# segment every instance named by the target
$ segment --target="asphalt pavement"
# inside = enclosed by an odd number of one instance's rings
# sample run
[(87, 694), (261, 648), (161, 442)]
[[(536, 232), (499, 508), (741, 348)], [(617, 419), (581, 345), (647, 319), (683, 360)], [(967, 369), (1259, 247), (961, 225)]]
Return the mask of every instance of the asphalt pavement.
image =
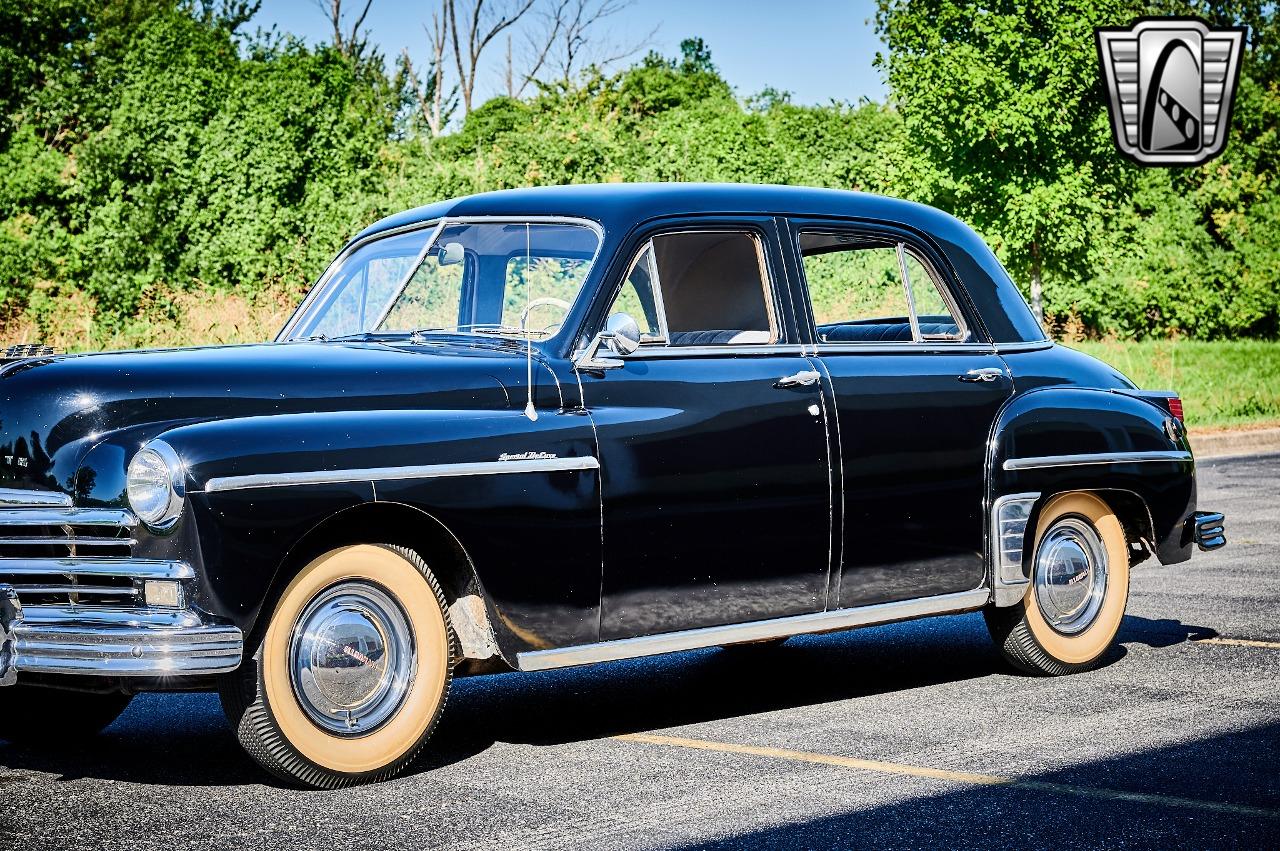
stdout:
[(1201, 462), (1200, 507), (1226, 512), (1229, 546), (1170, 568), (1149, 562), (1133, 569), (1131, 599), (1118, 646), (1101, 669), (1069, 677), (1033, 679), (1003, 666), (977, 613), (791, 641), (776, 648), (698, 651), (562, 671), (459, 680), (433, 748), (399, 780), (344, 791), (307, 792), (273, 786), (240, 751), (212, 695), (145, 695), (91, 745), (76, 749), (0, 747), (0, 840), (11, 849), (364, 848), (963, 848), (1280, 847), (1280, 455)]

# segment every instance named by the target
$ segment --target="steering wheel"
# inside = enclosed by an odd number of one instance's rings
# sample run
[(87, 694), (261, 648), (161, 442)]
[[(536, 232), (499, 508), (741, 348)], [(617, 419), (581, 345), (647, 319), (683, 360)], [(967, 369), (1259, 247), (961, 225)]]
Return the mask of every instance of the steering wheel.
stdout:
[[(533, 310), (542, 306), (555, 306), (560, 308), (567, 313), (571, 308), (571, 304), (563, 299), (552, 297), (542, 297), (530, 301), (524, 309), (521, 315), (520, 329), (526, 329), (528, 317)], [(552, 326), (544, 326), (543, 331)]]

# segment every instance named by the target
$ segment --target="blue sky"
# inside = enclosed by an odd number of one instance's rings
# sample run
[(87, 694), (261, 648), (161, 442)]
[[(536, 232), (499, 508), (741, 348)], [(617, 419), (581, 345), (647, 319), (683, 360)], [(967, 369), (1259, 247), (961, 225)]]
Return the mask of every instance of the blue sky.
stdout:
[[(873, 27), (875, 4), (866, 0), (789, 0), (765, 2), (754, 0), (640, 0), (608, 21), (605, 27), (615, 41), (630, 42), (659, 27), (650, 44), (664, 55), (676, 55), (681, 39), (698, 35), (706, 41), (721, 72), (743, 97), (769, 86), (791, 92), (796, 103), (823, 104), (833, 99), (856, 102), (860, 97), (882, 100), (886, 89), (871, 62), (881, 46)], [(407, 46), (416, 58), (425, 58), (428, 49), (422, 23), (437, 4), (431, 0), (375, 0), (366, 22), (372, 38), (391, 57)], [(253, 23), (266, 28), (273, 24), (313, 42), (329, 38), (329, 22), (311, 0), (263, 0), (261, 11)], [(483, 61), (488, 69), (480, 74), (480, 94), (487, 96), (500, 91), (504, 45), (494, 43)], [(346, 0), (347, 5), (355, 6), (358, 0)]]

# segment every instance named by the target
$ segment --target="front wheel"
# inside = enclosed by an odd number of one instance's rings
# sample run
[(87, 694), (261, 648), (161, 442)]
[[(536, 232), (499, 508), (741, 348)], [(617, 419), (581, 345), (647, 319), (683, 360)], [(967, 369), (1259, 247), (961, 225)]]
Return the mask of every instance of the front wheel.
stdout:
[(990, 633), (1007, 660), (1015, 667), (1032, 674), (1060, 675), (1094, 668), (1115, 639), (1126, 608), (1129, 586), (1129, 560), (1127, 540), (1119, 519), (1104, 501), (1091, 493), (1077, 492), (1054, 496), (1043, 508), (1037, 523), (1034, 556), (1028, 589), (1021, 603), (1011, 607), (986, 609), (984, 613)]
[(332, 550), (309, 563), (288, 585), (276, 606), (257, 652), (223, 682), (220, 693), (224, 709), (244, 748), (267, 770), (286, 781), (317, 788), (334, 788), (389, 778), (406, 766), (429, 737), (444, 706), (451, 681), (454, 643), (442, 591), (427, 565), (412, 550), (384, 545), (354, 545)]
[(87, 693), (30, 685), (19, 684), (4, 689), (0, 696), (0, 738), (16, 744), (32, 745), (59, 744), (86, 739), (96, 735), (118, 718), (132, 701), (132, 695), (119, 693)]

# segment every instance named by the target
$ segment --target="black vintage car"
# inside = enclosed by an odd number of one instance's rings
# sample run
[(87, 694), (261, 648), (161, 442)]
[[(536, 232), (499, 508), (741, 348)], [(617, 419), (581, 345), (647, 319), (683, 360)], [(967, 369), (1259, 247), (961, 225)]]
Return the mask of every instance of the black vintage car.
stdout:
[(271, 772), (302, 784), (329, 787), (394, 775), (429, 738), (455, 674), (538, 670), (980, 610), (1009, 662), (1030, 673), (1064, 674), (1097, 664), (1115, 638), (1126, 604), (1130, 565), (1153, 556), (1168, 565), (1224, 543), (1221, 515), (1196, 511), (1194, 466), (1175, 393), (1142, 391), (1107, 365), (1049, 342), (993, 253), (970, 228), (936, 209), (882, 197), (816, 189), (719, 185), (605, 185), (498, 192), (429, 205), (374, 224), (345, 247), (272, 344), (15, 359), (0, 372), (0, 677), (0, 738), (59, 739), (98, 732), (141, 690), (216, 689), (244, 747)]

